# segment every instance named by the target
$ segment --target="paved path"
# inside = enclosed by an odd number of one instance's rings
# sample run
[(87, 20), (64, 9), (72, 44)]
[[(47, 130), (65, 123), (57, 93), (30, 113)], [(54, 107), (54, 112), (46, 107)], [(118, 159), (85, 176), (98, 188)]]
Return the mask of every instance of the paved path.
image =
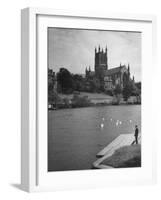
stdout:
[[(93, 163), (93, 167), (96, 168), (101, 169), (112, 168), (112, 167), (101, 164), (104, 160), (111, 156), (115, 151), (116, 150), (124, 146), (126, 146), (134, 144), (134, 139), (135, 141), (134, 134), (121, 134), (102, 150), (95, 156), (100, 157), (102, 157), (98, 159)], [(141, 142), (141, 138), (140, 133), (138, 137), (138, 141), (139, 143)]]

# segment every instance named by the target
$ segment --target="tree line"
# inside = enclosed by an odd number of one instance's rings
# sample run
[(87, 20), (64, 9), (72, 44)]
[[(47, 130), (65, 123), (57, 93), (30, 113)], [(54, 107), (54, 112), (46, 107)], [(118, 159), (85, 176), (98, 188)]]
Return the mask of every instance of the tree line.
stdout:
[[(75, 91), (82, 92), (80, 91), (89, 92), (98, 92), (96, 93), (102, 92), (107, 93), (101, 87), (100, 89), (100, 84), (96, 79), (92, 78), (88, 78), (88, 79), (78, 74), (73, 74), (69, 72), (66, 68), (60, 68), (59, 72), (54, 76), (56, 76), (57, 84), (57, 92), (55, 91), (53, 91), (53, 84), (51, 80), (50, 83), (48, 79), (48, 90), (49, 102), (51, 102), (55, 99), (59, 100), (59, 97), (57, 93), (71, 94)], [(122, 97), (126, 101), (128, 100), (130, 96), (136, 96), (139, 100), (137, 101), (141, 101), (141, 83), (136, 83), (136, 84), (132, 81), (128, 81), (124, 88), (121, 88), (120, 85), (116, 85), (115, 89), (110, 92), (110, 96), (111, 95), (115, 97), (116, 104), (120, 104), (119, 103)]]

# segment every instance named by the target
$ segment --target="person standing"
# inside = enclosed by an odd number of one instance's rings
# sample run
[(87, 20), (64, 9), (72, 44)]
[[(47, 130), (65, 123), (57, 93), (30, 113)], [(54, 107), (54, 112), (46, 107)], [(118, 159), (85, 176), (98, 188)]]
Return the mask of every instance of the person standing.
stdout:
[(139, 132), (137, 124), (135, 127), (135, 135), (134, 133), (135, 139), (135, 143), (138, 144), (138, 134)]

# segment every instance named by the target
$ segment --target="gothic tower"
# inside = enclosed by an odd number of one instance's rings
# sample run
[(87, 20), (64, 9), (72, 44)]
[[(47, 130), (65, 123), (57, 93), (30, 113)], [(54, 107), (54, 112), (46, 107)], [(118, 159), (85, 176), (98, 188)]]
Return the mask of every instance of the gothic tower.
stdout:
[(108, 62), (107, 49), (107, 45), (104, 52), (103, 47), (101, 51), (100, 46), (100, 44), (98, 50), (95, 47), (95, 70), (96, 78), (97, 76), (100, 80), (104, 78), (104, 73), (107, 69), (108, 71)]

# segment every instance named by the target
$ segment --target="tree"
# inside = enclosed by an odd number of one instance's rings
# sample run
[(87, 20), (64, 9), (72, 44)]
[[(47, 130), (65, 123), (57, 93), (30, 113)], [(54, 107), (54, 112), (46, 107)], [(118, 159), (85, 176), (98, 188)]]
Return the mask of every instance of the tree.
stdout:
[(84, 83), (83, 78), (81, 75), (75, 74), (73, 76), (73, 89), (77, 91), (83, 91), (84, 87)]
[(71, 93), (73, 90), (73, 79), (71, 74), (68, 70), (64, 68), (60, 68), (60, 70), (57, 74), (57, 79), (58, 83), (61, 87), (63, 93)]
[(114, 90), (113, 91), (114, 96), (113, 99), (113, 104), (114, 104), (118, 105), (120, 102), (122, 95), (122, 90), (120, 86), (120, 85), (117, 84)]
[(95, 92), (99, 92), (100, 90), (100, 81), (96, 78), (91, 77), (91, 78), (86, 79), (85, 84), (86, 82), (86, 89), (84, 89), (88, 92), (92, 92), (91, 93)]
[(141, 90), (141, 82), (137, 82), (136, 84), (135, 82), (136, 87)]
[(133, 84), (132, 82), (128, 82), (124, 87), (123, 90), (122, 94), (123, 92), (123, 97), (126, 102), (128, 99), (132, 94), (134, 89)]
[(89, 98), (87, 97), (89, 96), (82, 96), (74, 94), (72, 100), (71, 98), (72, 103), (72, 107), (86, 107), (90, 106), (91, 102)]
[(121, 89), (120, 85), (117, 84), (113, 92), (114, 92), (114, 96), (115, 94), (116, 96), (122, 93), (122, 89)]

